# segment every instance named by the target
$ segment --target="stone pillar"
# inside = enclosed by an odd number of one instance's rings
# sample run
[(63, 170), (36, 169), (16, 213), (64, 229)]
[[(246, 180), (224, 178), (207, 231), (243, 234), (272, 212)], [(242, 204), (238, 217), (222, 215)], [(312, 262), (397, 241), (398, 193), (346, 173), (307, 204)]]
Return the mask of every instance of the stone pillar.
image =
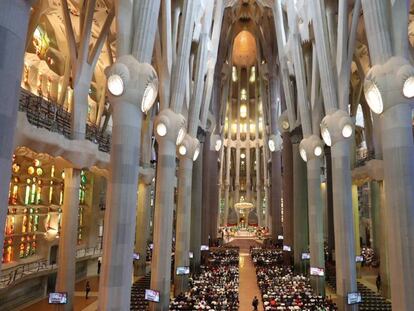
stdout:
[(326, 206), (327, 210), (327, 227), (328, 237), (327, 242), (329, 256), (327, 261), (333, 261), (334, 259), (333, 254), (335, 247), (334, 219), (333, 212), (333, 196), (332, 173), (332, 168), (331, 151), (331, 147), (325, 147), (324, 150), (325, 155), (326, 171), (326, 184), (327, 202)]
[[(236, 164), (235, 169), (235, 180), (234, 199), (234, 203), (238, 203), (240, 200), (240, 157), (241, 153), (240, 146), (240, 142), (239, 138), (237, 138), (236, 143), (236, 156), (235, 160)], [(238, 120), (238, 125), (240, 121), (241, 120)], [(230, 207), (233, 208), (233, 207), (234, 206)]]
[(212, 219), (211, 210), (212, 195), (211, 178), (211, 171), (217, 167), (211, 167), (211, 162), (210, 143), (211, 133), (207, 132), (205, 142), (203, 148), (203, 170), (202, 177), (203, 175), (202, 184), (202, 214), (201, 218), (202, 220), (200, 224), (201, 228), (201, 245), (209, 245), (209, 236), (210, 224)]
[[(294, 236), (293, 219), (294, 215), (293, 204), (293, 157), (292, 144), (288, 133), (283, 133), (282, 137), (283, 139), (282, 166), (283, 164), (283, 214), (283, 238), (284, 236), (283, 244), (291, 247), (292, 251), (294, 246)], [(293, 257), (292, 252), (285, 252), (285, 262), (291, 265)]]
[[(325, 268), (324, 247), (324, 221), (321, 185), (321, 160), (323, 144), (318, 135), (312, 135), (303, 139), (300, 144), (300, 149), (303, 157), (305, 156), (307, 168), (307, 185), (308, 207), (309, 233), (310, 266), (312, 267)], [(325, 277), (315, 276), (310, 275), (311, 283), (314, 290), (318, 295), (324, 296), (325, 292)]]
[(111, 66), (107, 72), (108, 78), (121, 79), (124, 87), (121, 94), (111, 93), (113, 89), (108, 84), (108, 93), (112, 108), (113, 127), (111, 144), (110, 175), (108, 185), (107, 207), (105, 213), (104, 247), (102, 265), (102, 273), (99, 286), (99, 310), (129, 309), (130, 305), (131, 280), (133, 274), (132, 263), (134, 244), (139, 166), (142, 112), (140, 108), (146, 88), (153, 83), (157, 83), (154, 69), (148, 64), (139, 63), (132, 55), (126, 55), (118, 58), (117, 62)]
[(224, 176), (223, 178), (224, 170), (224, 146), (221, 146), (220, 153), (220, 166), (219, 170), (218, 189), (219, 193), (218, 200), (218, 209), (217, 222), (218, 226), (222, 226), (224, 225), (222, 220), (223, 216), (221, 212), (221, 208), (223, 199), (223, 184)]
[[(200, 148), (201, 149), (199, 157), (193, 162), (192, 185), (191, 189), (193, 194), (191, 197), (191, 232), (190, 251), (193, 252), (192, 269), (193, 272), (198, 272), (199, 270), (201, 258), (201, 253), (200, 249), (201, 245), (201, 226), (202, 220), (201, 216), (202, 204), (202, 190), (203, 168), (203, 150), (204, 146), (202, 144)], [(199, 135), (200, 142), (204, 141)]]
[(174, 196), (174, 183), (176, 167), (176, 145), (177, 139), (184, 126), (184, 118), (169, 109), (164, 109), (158, 115), (155, 121), (156, 137), (158, 143), (157, 174), (154, 217), (153, 228), (153, 243), (154, 245), (151, 266), (151, 289), (156, 290), (160, 292), (160, 303), (150, 303), (150, 310), (155, 311), (168, 309), (170, 293), (171, 269), (172, 238), (173, 224)]
[(308, 211), (307, 196), (307, 181), (306, 164), (302, 159), (299, 153), (299, 144), (300, 138), (295, 135), (292, 138), (293, 164), (293, 189), (294, 193), (293, 200), (294, 217), (293, 223), (294, 231), (293, 238), (294, 236), (293, 251), (295, 272), (303, 272), (302, 265), (301, 255), (303, 252), (307, 252), (309, 243)]
[(145, 276), (146, 272), (146, 258), (147, 242), (149, 237), (150, 229), (151, 205), (150, 199), (151, 197), (151, 186), (154, 175), (154, 169), (150, 168), (145, 168), (140, 172), (138, 186), (138, 197), (136, 215), (135, 245), (135, 252), (139, 255), (139, 259), (134, 261), (134, 276), (137, 277)]
[(231, 163), (230, 165), (231, 157), (231, 135), (230, 133), (228, 139), (227, 137), (226, 158), (226, 170), (225, 185), (224, 183), (225, 189), (225, 204), (224, 208), (223, 225), (226, 226), (228, 225), (229, 205), (230, 205), (229, 199), (230, 200), (229, 196), (230, 186), (230, 173)]
[(211, 196), (210, 203), (210, 209), (208, 213), (209, 221), (209, 229), (208, 234), (210, 237), (210, 244), (217, 240), (218, 229), (218, 225), (217, 218), (219, 206), (218, 195), (219, 190), (218, 185), (218, 172), (217, 159), (218, 153), (213, 149), (209, 147), (208, 154), (209, 168), (210, 172), (209, 177), (209, 182), (210, 186), (209, 188), (209, 192)]
[[(262, 208), (261, 187), (260, 166), (261, 159), (260, 156), (260, 150), (258, 144), (258, 138), (256, 135), (255, 159), (256, 161), (255, 170), (256, 168), (256, 210), (258, 221), (258, 226), (261, 227), (263, 226), (263, 220), (262, 222), (263, 217)], [(257, 121), (256, 123), (256, 127), (258, 125)]]
[(22, 74), (25, 46), (31, 1), (18, 0), (12, 1), (2, 1), (0, 13), (0, 39), (2, 43), (0, 50), (0, 74), (1, 78), (0, 89), (0, 146), (0, 219), (0, 245), (3, 245), (4, 237), (4, 229), (7, 215), (8, 193), (11, 174), (11, 167), (12, 159), (14, 134), (16, 126), (16, 122), (20, 92), (20, 85)]
[(251, 203), (252, 202), (252, 198), (251, 187), (252, 187), (251, 180), (251, 159), (250, 140), (250, 135), (248, 135), (247, 142), (247, 146), (245, 150), (246, 154), (246, 201)]
[[(247, 105), (247, 114), (246, 119), (247, 124), (246, 143), (245, 153), (246, 155), (245, 159), (246, 167), (246, 201), (252, 203), (252, 197), (251, 190), (252, 186), (251, 181), (251, 156), (250, 143), (251, 139), (250, 134), (250, 100), (248, 100)], [(248, 99), (250, 96), (249, 88), (247, 88)], [(246, 222), (247, 224), (247, 219)]]
[(389, 262), (392, 305), (393, 309), (398, 310), (410, 310), (414, 304), (414, 296), (410, 290), (414, 285), (414, 268), (412, 264), (414, 257), (414, 179), (414, 150), (412, 129), (411, 106), (401, 104), (389, 109), (384, 112), (382, 128), (383, 140), (385, 199), (385, 217), (381, 219), (387, 222), (387, 247), (389, 251)]
[(269, 179), (270, 183), (270, 199), (269, 203), (271, 207), (272, 221), (272, 226), (271, 233), (273, 241), (277, 241), (279, 235), (283, 234), (281, 215), (281, 207), (282, 203), (281, 199), (282, 195), (282, 169), (281, 160), (282, 151), (281, 140), (278, 125), (278, 119), (282, 105), (280, 100), (281, 90), (281, 83), (280, 78), (269, 72), (269, 86), (270, 108), (271, 133), (270, 138), (275, 148), (272, 150), (269, 145), (271, 160), (271, 174)]
[[(409, 53), (405, 42), (407, 34), (406, 23), (400, 21), (408, 18), (407, 6), (401, 1), (391, 6), (392, 20), (392, 29), (386, 22), (390, 7), (385, 3), (376, 1), (372, 2), (363, 0), (362, 4), (364, 13), (364, 18), (371, 58), (374, 65), (366, 75), (364, 89), (367, 101), (374, 113), (381, 115), (381, 133), (383, 157), (385, 196), (385, 218), (387, 222), (387, 238), (389, 254), (390, 283), (391, 287), (392, 306), (393, 310), (410, 310), (414, 304), (414, 296), (411, 289), (414, 288), (414, 268), (412, 264), (414, 257), (414, 161), (414, 147), (412, 129), (412, 108), (413, 98), (410, 87), (405, 83), (414, 76), (414, 69), (407, 59)], [(368, 95), (374, 94), (376, 88), (378, 94), (374, 99)], [(401, 17), (399, 21), (395, 16)]]
[[(188, 275), (177, 275), (176, 271), (178, 267), (189, 267), (190, 263), (189, 259), (191, 226), (191, 201), (192, 193), (191, 189), (193, 164), (193, 160), (196, 150), (199, 152), (199, 145), (198, 141), (187, 134), (183, 142), (180, 146), (179, 151), (178, 185), (178, 199), (176, 211), (176, 239), (175, 256), (174, 287), (174, 292), (175, 296), (184, 293), (188, 290)], [(185, 153), (184, 152), (183, 147), (187, 149)]]
[(346, 301), (348, 293), (357, 291), (356, 276), (355, 253), (354, 223), (352, 210), (351, 183), (352, 181), (350, 167), (349, 141), (343, 139), (333, 143), (331, 148), (332, 156), (333, 192), (334, 199), (334, 212), (335, 242), (336, 280), (338, 303), (339, 310), (358, 310), (358, 305), (353, 305), (349, 306)]
[[(355, 255), (360, 255), (361, 253), (360, 238), (360, 231), (359, 222), (360, 218), (359, 211), (358, 193), (358, 189), (357, 185), (353, 184), (352, 187), (352, 206), (353, 208), (354, 226), (355, 250)], [(357, 277), (359, 277), (360, 273), (360, 263), (356, 263), (357, 271)]]
[[(241, 128), (240, 118), (241, 96), (241, 84), (242, 78), (241, 73), (241, 69), (239, 66), (238, 71), (238, 78), (237, 101), (237, 121), (236, 126), (237, 124), (236, 145), (235, 170), (235, 180), (234, 199), (233, 206), (230, 208), (234, 208), (234, 204), (238, 203), (240, 200), (240, 158), (241, 152), (240, 148), (241, 140), (240, 136)], [(240, 218), (238, 215), (237, 223), (239, 223)]]
[(266, 148), (268, 147), (264, 144), (262, 149), (263, 165), (263, 171), (264, 187), (264, 191), (265, 211), (265, 217), (264, 226), (268, 228), (272, 227), (271, 226), (271, 216), (270, 212), (269, 195), (269, 189), (268, 168), (267, 153)]
[(73, 310), (74, 302), (75, 281), (76, 273), (76, 256), (77, 240), (78, 218), (79, 199), (80, 177), (80, 170), (69, 168), (64, 170), (65, 175), (64, 184), (64, 198), (62, 212), (61, 229), (59, 241), (58, 256), (58, 268), (56, 286), (56, 291), (68, 293), (68, 303), (64, 305), (62, 310)]
[[(321, 159), (316, 157), (307, 161), (308, 198), (309, 228), (309, 236), (310, 266), (313, 267), (325, 268), (324, 245), (324, 240), (323, 208), (321, 190), (321, 180), (320, 176), (321, 170)], [(325, 296), (325, 277), (311, 276), (311, 280), (312, 286), (317, 295)]]
[(282, 235), (283, 231), (282, 227), (281, 214), (282, 177), (281, 174), (281, 150), (276, 150), (278, 151), (272, 152), (271, 175), (271, 189), (270, 202), (272, 210), (272, 238), (275, 242), (278, 238), (278, 235)]
[[(414, 258), (414, 191), (414, 164), (412, 160), (414, 156), (414, 147), (412, 129), (412, 104), (413, 100), (410, 89), (406, 90), (406, 82), (413, 77), (414, 69), (407, 59), (409, 53), (406, 42), (407, 33), (406, 22), (408, 15), (406, 4), (402, 0), (391, 5), (392, 20), (392, 28), (385, 22), (391, 8), (382, 2), (362, 1), (365, 24), (371, 57), (374, 65), (367, 74), (364, 88), (367, 101), (374, 113), (381, 115), (381, 133), (383, 157), (385, 193), (385, 214), (387, 221), (387, 229), (392, 307), (396, 310), (410, 310), (414, 304), (414, 297), (411, 290), (414, 286), (414, 275), (412, 262)], [(375, 87), (378, 93), (375, 101), (368, 96), (375, 92)]]
[(183, 102), (185, 90), (185, 80), (182, 79), (188, 74), (190, 52), (191, 54), (192, 32), (193, 34), (194, 21), (199, 4), (198, 1), (183, 1), (183, 12), (181, 18), (181, 24), (178, 41), (179, 41), (176, 58), (172, 71), (171, 80), (171, 109), (180, 114)]

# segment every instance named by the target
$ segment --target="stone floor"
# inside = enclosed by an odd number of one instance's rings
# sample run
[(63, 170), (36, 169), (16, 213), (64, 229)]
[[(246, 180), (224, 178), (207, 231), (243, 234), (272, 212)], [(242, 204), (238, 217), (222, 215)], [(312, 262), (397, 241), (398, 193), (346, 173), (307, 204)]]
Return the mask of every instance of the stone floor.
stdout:
[[(88, 278), (91, 287), (91, 291), (87, 300), (85, 297), (85, 288), (86, 280), (81, 281), (76, 284), (75, 288), (74, 307), (73, 311), (83, 311), (90, 310), (92, 306), (97, 305), (97, 300), (99, 283), (99, 279), (97, 276)], [(56, 305), (52, 305), (48, 304), (48, 299), (46, 298), (40, 301), (25, 308), (21, 311), (53, 311), (60, 310)], [(96, 311), (96, 307), (91, 309)]]

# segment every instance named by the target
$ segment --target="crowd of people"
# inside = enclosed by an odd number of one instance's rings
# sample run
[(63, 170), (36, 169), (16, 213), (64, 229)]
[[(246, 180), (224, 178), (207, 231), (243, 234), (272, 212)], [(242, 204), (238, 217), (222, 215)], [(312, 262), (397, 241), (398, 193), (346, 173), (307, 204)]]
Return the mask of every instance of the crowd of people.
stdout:
[(265, 310), (296, 310), (317, 311), (322, 310), (326, 311), (337, 310), (337, 308), (331, 300), (314, 294), (310, 284), (310, 279), (302, 275), (294, 275), (291, 267), (282, 265), (282, 250), (272, 249), (251, 248), (251, 254), (254, 265), (255, 263), (258, 285), (262, 295), (263, 304)]
[(379, 265), (379, 264), (377, 256), (372, 248), (364, 247), (361, 250), (361, 255), (363, 258), (362, 266), (367, 266), (378, 267)]
[(239, 250), (236, 248), (220, 248), (210, 252), (206, 265), (201, 267), (201, 272), (197, 275), (193, 275), (190, 279), (190, 290), (177, 296), (170, 304), (170, 310), (213, 310), (217, 311), (232, 310), (238, 310), (239, 304), (238, 290), (239, 286)]

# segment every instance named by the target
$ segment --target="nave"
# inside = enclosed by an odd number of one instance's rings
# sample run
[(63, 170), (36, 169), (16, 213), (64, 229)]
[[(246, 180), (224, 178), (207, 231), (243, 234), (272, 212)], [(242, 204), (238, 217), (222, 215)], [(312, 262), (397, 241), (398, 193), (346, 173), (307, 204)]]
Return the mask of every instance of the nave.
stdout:
[[(340, 311), (412, 311), (414, 304), (414, 63), (414, 0), (0, 0), (0, 311), (45, 310), (129, 311), (132, 307), (160, 311), (178, 307), (231, 309), (250, 308), (254, 295), (260, 308), (336, 308)], [(274, 250), (250, 250), (252, 240)], [(274, 266), (269, 270), (254, 258), (266, 257)]]

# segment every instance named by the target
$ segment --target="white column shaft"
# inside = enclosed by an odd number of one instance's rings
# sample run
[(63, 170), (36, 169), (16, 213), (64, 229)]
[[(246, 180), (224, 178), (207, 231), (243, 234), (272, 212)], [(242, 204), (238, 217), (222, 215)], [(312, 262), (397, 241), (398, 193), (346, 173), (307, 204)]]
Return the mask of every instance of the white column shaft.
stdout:
[[(176, 212), (176, 231), (175, 264), (175, 271), (178, 267), (189, 266), (189, 259), (191, 227), (191, 213), (192, 181), (193, 159), (184, 156), (180, 158), (179, 162), (178, 179), (178, 202)], [(174, 282), (175, 288), (174, 287), (175, 296), (188, 290), (188, 275), (176, 275), (174, 270)]]
[[(321, 161), (318, 157), (314, 159), (309, 159), (307, 163), (308, 199), (309, 234), (310, 264), (311, 267), (316, 267), (325, 268), (324, 251), (324, 229), (323, 206), (321, 188)], [(319, 277), (311, 276), (311, 281), (313, 289), (320, 295), (324, 296), (325, 290), (325, 277)]]
[(358, 310), (356, 305), (350, 306), (346, 303), (347, 293), (357, 291), (356, 276), (355, 253), (354, 223), (353, 218), (351, 188), (351, 176), (349, 147), (350, 141), (342, 140), (337, 142), (331, 147), (332, 161), (333, 191), (334, 226), (335, 230), (335, 250), (336, 272), (336, 280), (338, 300), (338, 305), (341, 310)]
[(201, 258), (201, 253), (200, 249), (201, 243), (201, 224), (200, 226), (202, 220), (201, 216), (202, 204), (202, 187), (203, 169), (202, 165), (203, 161), (203, 147), (201, 144), (199, 157), (197, 159), (193, 164), (192, 187), (191, 187), (193, 195), (191, 197), (191, 234), (190, 249), (193, 253), (192, 268), (193, 273), (199, 270)]
[(175, 165), (176, 155), (176, 147), (175, 142), (166, 139), (159, 142), (157, 166), (157, 179), (155, 199), (155, 204), (153, 228), (153, 255), (151, 265), (151, 289), (156, 290), (160, 292), (160, 303), (150, 303), (150, 310), (155, 311), (160, 311), (168, 309), (170, 293), (171, 265), (173, 217), (174, 203), (174, 184), (176, 164)]
[(124, 310), (129, 309), (130, 303), (133, 252), (136, 223), (136, 211), (139, 167), (141, 120), (142, 114), (135, 103), (122, 102), (113, 105), (113, 125), (111, 147), (110, 176), (108, 184), (107, 203), (105, 214), (104, 245), (102, 265), (102, 272), (99, 287), (99, 310)]
[(56, 291), (68, 293), (68, 303), (64, 306), (64, 310), (72, 310), (74, 305), (75, 278), (76, 276), (76, 257), (78, 222), (79, 194), (80, 182), (80, 170), (70, 168), (64, 170), (65, 175), (64, 186), (64, 198), (62, 210), (62, 226), (59, 239), (58, 258), (58, 268), (56, 286)]

